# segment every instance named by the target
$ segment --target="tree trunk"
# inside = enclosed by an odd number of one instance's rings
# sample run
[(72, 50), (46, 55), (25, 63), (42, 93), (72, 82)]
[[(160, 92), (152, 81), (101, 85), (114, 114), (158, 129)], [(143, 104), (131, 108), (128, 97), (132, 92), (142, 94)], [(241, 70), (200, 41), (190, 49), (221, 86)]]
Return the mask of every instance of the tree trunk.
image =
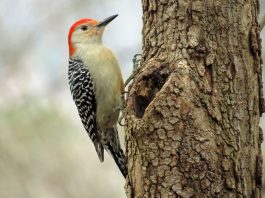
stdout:
[(185, 197), (261, 197), (262, 159), (260, 145), (262, 141), (262, 132), (259, 128), (259, 121), (263, 108), (261, 73), (261, 48), (257, 18), (259, 7), (258, 0), (248, 0), (244, 1), (236, 0), (163, 0), (159, 1), (151, 0), (142, 0), (143, 12), (143, 49), (140, 67), (130, 87), (127, 102), (128, 111), (126, 117), (126, 144), (128, 159), (128, 173), (127, 197)]

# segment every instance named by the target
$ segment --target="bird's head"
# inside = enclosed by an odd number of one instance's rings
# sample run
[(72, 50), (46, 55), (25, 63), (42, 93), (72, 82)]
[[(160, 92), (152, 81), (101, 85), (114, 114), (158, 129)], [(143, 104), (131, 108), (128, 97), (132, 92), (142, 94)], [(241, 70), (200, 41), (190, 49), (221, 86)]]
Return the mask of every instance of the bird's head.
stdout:
[(102, 42), (102, 35), (104, 31), (106, 25), (112, 21), (112, 20), (118, 16), (119, 15), (113, 15), (101, 21), (93, 20), (95, 19), (84, 18), (77, 21), (72, 25), (69, 31), (68, 35), (69, 55), (70, 56), (74, 55), (75, 50), (78, 46), (79, 45), (84, 45), (97, 44)]

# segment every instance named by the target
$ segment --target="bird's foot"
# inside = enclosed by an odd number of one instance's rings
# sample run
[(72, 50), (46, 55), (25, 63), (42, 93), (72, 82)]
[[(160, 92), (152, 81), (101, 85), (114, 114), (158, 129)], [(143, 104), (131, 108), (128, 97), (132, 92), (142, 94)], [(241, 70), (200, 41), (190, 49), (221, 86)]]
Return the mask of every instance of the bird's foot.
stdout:
[(126, 125), (121, 122), (124, 120), (126, 112), (125, 98), (127, 99), (126, 93), (127, 94), (129, 93), (126, 91), (124, 91), (123, 95), (121, 97), (121, 104), (119, 108), (121, 112), (121, 116), (119, 117), (118, 122), (120, 125), (120, 126), (124, 126)]
[[(132, 60), (133, 64), (133, 71), (131, 75), (129, 77), (125, 82), (125, 87), (134, 79), (137, 69), (140, 64), (141, 58), (141, 54), (135, 54)], [(124, 120), (127, 108), (126, 110), (126, 108), (125, 101), (127, 100), (127, 96), (128, 92), (126, 90), (121, 97), (122, 97), (121, 101), (122, 101), (120, 106), (119, 109), (120, 111), (121, 109), (121, 115), (118, 120), (118, 122), (120, 125), (121, 126), (125, 126), (125, 124), (121, 122)]]
[(133, 64), (133, 71), (132, 73), (125, 82), (125, 87), (129, 84), (132, 79), (134, 79), (134, 77), (136, 73), (137, 69), (140, 64), (141, 58), (141, 54), (135, 54), (132, 60)]

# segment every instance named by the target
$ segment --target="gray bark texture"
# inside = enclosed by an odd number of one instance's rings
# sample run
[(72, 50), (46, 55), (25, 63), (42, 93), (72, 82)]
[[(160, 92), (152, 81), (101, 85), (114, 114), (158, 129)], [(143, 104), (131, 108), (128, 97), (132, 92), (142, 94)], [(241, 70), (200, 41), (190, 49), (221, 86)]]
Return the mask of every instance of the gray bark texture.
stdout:
[(257, 17), (259, 10), (259, 0), (160, 0), (142, 0), (143, 16), (143, 48), (141, 62), (133, 82), (130, 86), (127, 100), (126, 131), (126, 147), (128, 159), (127, 197), (139, 198), (202, 197), (261, 197), (262, 175), (262, 157), (261, 152), (262, 132), (259, 126), (260, 115), (264, 110), (262, 91), (261, 68), (261, 44)]

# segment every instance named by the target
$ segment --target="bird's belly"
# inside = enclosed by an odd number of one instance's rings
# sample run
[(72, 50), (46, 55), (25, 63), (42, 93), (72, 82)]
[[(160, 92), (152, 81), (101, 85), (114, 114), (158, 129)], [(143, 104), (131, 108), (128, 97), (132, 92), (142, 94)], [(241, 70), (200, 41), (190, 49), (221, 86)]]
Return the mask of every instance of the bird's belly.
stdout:
[(114, 80), (113, 78), (111, 82), (106, 81), (106, 83), (105, 84), (101, 86), (96, 88), (96, 92), (97, 110), (96, 117), (97, 115), (97, 121), (99, 126), (108, 128), (113, 126), (116, 125), (120, 111), (121, 99), (120, 91), (119, 90), (115, 84), (118, 84), (113, 81)]
[[(113, 127), (117, 123), (121, 101), (122, 83), (122, 78), (120, 69), (117, 61), (115, 57), (111, 51), (103, 46), (98, 46), (91, 50), (87, 50), (86, 58), (84, 58), (85, 63), (87, 67), (91, 74), (94, 83), (94, 87), (95, 91), (97, 107), (96, 118), (98, 126), (105, 127)], [(94, 58), (99, 57), (101, 58)]]

